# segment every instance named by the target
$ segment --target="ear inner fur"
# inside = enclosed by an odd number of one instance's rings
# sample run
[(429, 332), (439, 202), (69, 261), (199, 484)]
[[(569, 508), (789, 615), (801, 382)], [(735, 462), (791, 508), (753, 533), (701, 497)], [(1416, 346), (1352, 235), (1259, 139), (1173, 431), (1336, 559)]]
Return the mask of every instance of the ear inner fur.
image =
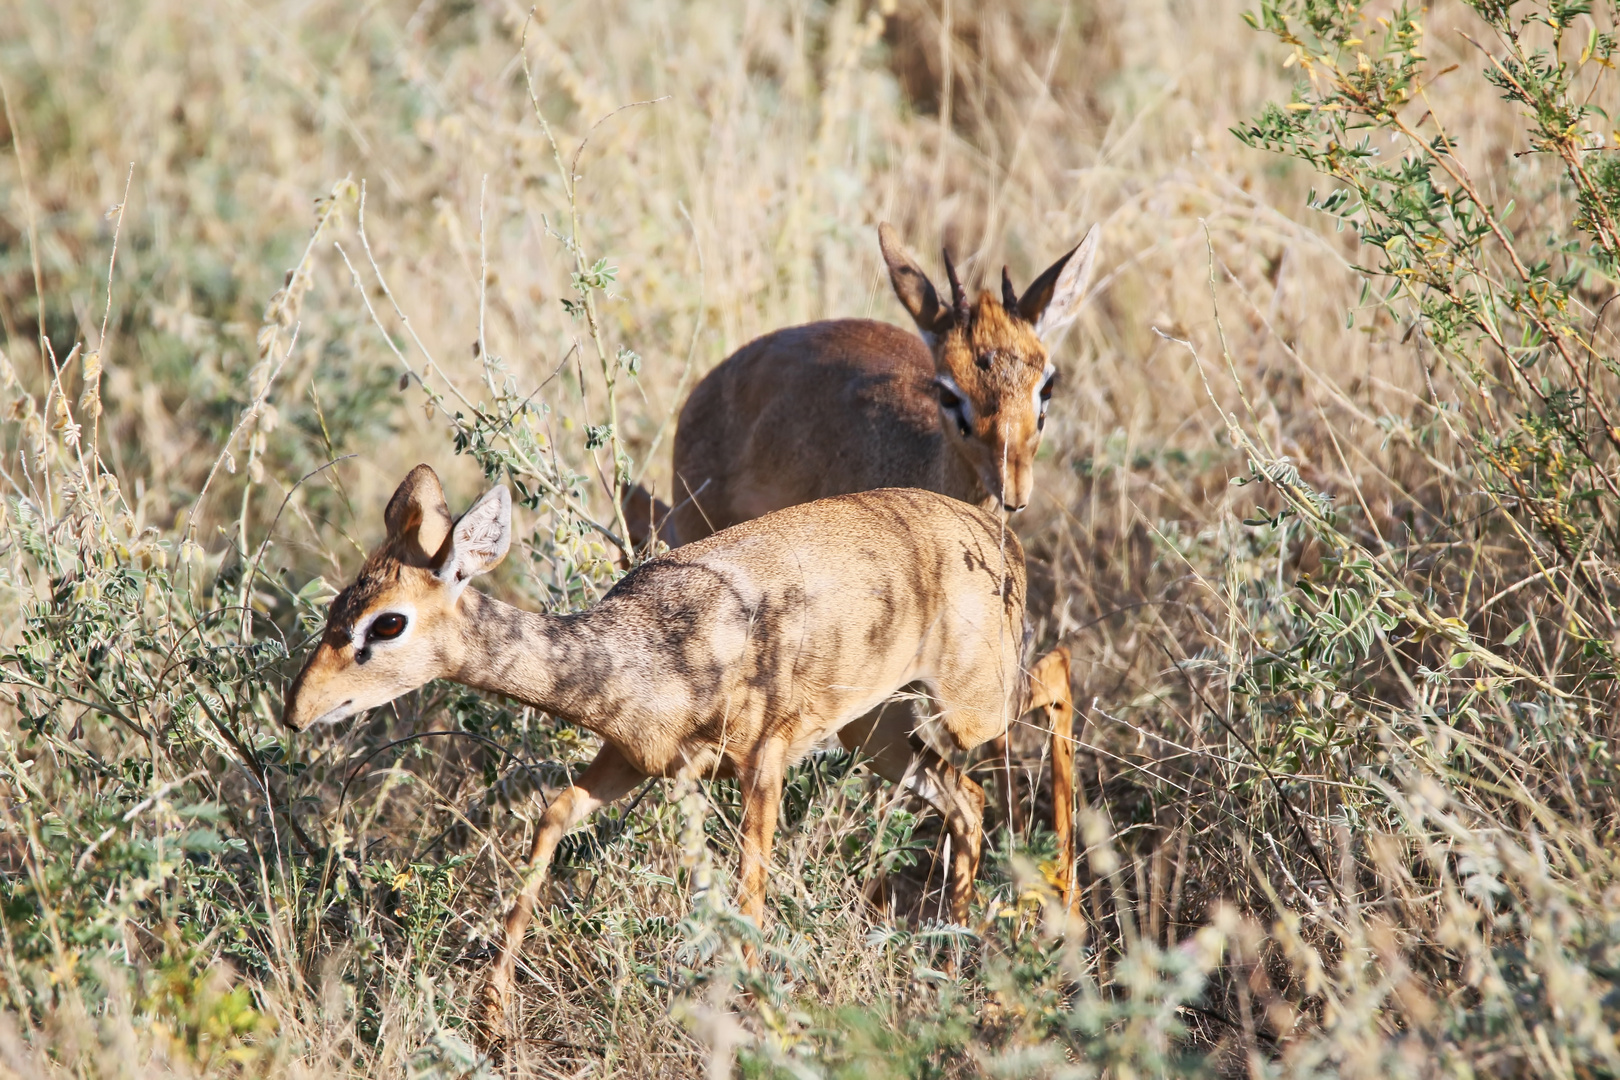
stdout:
[(510, 495), (505, 485), (499, 485), (483, 495), (456, 523), (447, 541), (436, 572), (442, 580), (458, 585), (477, 575), (490, 571), (504, 559), (510, 544)]
[(1024, 292), (1017, 305), (1018, 314), (1026, 321), (1033, 325), (1039, 320), (1052, 298), (1058, 279), (1064, 268), (1079, 249), (1079, 244), (1057, 260), (1037, 277)]
[(424, 463), (416, 466), (401, 483), (390, 500), (384, 514), (389, 541), (405, 564), (424, 567), (434, 565), (436, 556), (449, 537), (452, 521), (441, 485), (434, 470)]
[(1056, 261), (1033, 282), (1018, 303), (1019, 314), (1034, 326), (1038, 335), (1044, 340), (1050, 340), (1056, 332), (1073, 319), (1087, 287), (1095, 260), (1101, 230), (1095, 224), (1076, 247)]
[(879, 226), (880, 248), (886, 263), (895, 294), (925, 337), (942, 335), (951, 326), (951, 312), (940, 301), (937, 291), (899, 239), (892, 227), (885, 223)]

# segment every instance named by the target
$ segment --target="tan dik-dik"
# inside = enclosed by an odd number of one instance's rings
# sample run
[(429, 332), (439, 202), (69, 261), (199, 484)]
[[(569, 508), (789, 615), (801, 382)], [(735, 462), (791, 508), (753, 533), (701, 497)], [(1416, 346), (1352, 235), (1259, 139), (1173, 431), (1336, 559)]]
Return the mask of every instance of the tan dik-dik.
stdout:
[(943, 256), (952, 296), (947, 304), (886, 223), (878, 235), (894, 292), (921, 332), (919, 337), (882, 322), (860, 319), (825, 321), (777, 331), (751, 342), (718, 365), (695, 387), (680, 414), (673, 452), (674, 510), (669, 511), (638, 489), (627, 500), (635, 540), (645, 540), (650, 516), (672, 547), (774, 510), (834, 495), (886, 487), (917, 487), (1002, 512), (1022, 511), (1032, 497), (1034, 461), (1057, 376), (1047, 345), (1077, 314), (1095, 263), (1097, 228), (1018, 295), (1003, 267), (1000, 298), (986, 291), (971, 306), (947, 251)]
[[(519, 897), (506, 919), (505, 940), (486, 992), (486, 1019), (500, 1020), (531, 911), (558, 843), (568, 829), (650, 777), (736, 777), (744, 800), (738, 899), (742, 912), (761, 924), (772, 841), (786, 769), (830, 734), (869, 753), (873, 770), (926, 800), (942, 814), (952, 842), (949, 891), (953, 916), (965, 921), (981, 847), (983, 790), (929, 745), (965, 751), (1004, 733), (1010, 720), (1067, 692), (1067, 681), (1026, 676), (1020, 667), (1026, 582), (1023, 550), (996, 518), (971, 505), (926, 491), (886, 488), (783, 509), (680, 548), (635, 568), (589, 611), (563, 616), (528, 613), (466, 586), (501, 562), (510, 543), (510, 499), (505, 486), (487, 492), (458, 520), (452, 520), (435, 473), (421, 464), (402, 483), (385, 509), (387, 538), (332, 604), (325, 633), (286, 695), (283, 721), (295, 731), (361, 714), (440, 677), (502, 694), (598, 733), (604, 746), (577, 782), (553, 800), (537, 827)], [(933, 707), (919, 739), (909, 702), (889, 700), (901, 688), (925, 689)]]

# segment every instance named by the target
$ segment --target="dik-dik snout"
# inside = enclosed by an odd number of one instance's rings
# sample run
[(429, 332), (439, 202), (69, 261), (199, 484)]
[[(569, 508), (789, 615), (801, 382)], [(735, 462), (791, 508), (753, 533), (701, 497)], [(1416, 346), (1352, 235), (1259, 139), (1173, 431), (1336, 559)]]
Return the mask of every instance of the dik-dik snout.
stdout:
[(400, 487), (386, 509), (387, 540), (369, 558), (354, 582), (332, 601), (324, 634), (285, 696), (283, 721), (293, 732), (354, 717), (442, 677), (454, 677), (460, 667), (466, 634), (459, 600), (469, 579), (493, 568), (505, 555), (510, 543), (510, 496), (504, 486), (490, 490), (458, 521), (452, 521), (438, 479), (429, 466), (419, 464)]
[(1027, 507), (1034, 485), (1034, 462), (1058, 374), (1048, 355), (1048, 344), (1074, 318), (1088, 282), (1095, 255), (1097, 230), (1045, 271), (1020, 297), (1003, 267), (1000, 297), (985, 290), (971, 306), (947, 250), (943, 257), (952, 291), (948, 306), (888, 225), (880, 226), (880, 242), (897, 297), (912, 316), (932, 352), (942, 428), (948, 444), (973, 469), (990, 503), (1011, 514)]

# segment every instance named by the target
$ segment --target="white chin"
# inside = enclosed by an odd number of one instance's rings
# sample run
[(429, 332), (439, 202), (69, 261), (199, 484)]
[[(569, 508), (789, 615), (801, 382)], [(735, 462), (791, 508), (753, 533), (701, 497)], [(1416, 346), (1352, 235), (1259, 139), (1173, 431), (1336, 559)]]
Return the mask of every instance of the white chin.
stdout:
[(308, 726), (312, 728), (322, 726), (334, 724), (352, 716), (357, 710), (353, 706), (352, 701), (346, 701), (315, 718)]

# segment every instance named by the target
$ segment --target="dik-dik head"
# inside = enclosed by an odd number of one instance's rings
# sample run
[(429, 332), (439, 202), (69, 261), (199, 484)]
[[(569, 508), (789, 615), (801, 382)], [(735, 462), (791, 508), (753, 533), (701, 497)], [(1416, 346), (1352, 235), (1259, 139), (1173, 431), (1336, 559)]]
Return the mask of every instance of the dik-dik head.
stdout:
[(286, 695), (282, 720), (295, 732), (315, 724), (336, 722), (381, 705), (432, 680), (461, 669), (465, 636), (459, 600), (470, 578), (496, 567), (510, 547), (510, 495), (503, 485), (488, 491), (458, 520), (451, 519), (438, 477), (423, 463), (411, 471), (394, 494), (385, 511), (387, 539), (367, 560), (356, 579), (331, 602), (325, 633)]
[(986, 291), (970, 306), (947, 251), (943, 257), (953, 296), (947, 305), (888, 224), (879, 226), (880, 243), (896, 295), (912, 316), (934, 356), (936, 387), (946, 441), (971, 464), (987, 492), (1008, 512), (1021, 511), (1029, 502), (1033, 485), (1033, 464), (1057, 374), (1048, 357), (1048, 344), (1074, 319), (1090, 278), (1096, 252), (1098, 229), (1094, 226), (1079, 245), (1056, 261), (1019, 297), (1004, 266), (1000, 298)]

